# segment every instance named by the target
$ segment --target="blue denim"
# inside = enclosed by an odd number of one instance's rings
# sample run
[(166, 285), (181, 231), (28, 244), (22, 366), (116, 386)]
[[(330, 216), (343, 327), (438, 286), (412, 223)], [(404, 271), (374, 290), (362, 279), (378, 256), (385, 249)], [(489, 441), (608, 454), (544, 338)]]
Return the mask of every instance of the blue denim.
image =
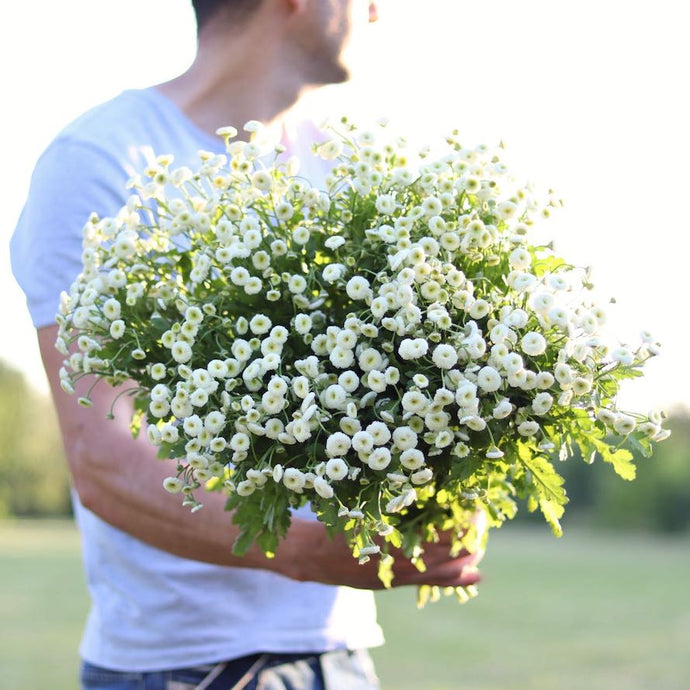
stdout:
[[(223, 675), (206, 687), (210, 690), (271, 690), (378, 690), (379, 686), (370, 657), (366, 651), (338, 650), (321, 654), (259, 654), (230, 661)], [(84, 662), (81, 671), (82, 690), (194, 690), (214, 669), (213, 665), (154, 672), (126, 672), (109, 670)]]

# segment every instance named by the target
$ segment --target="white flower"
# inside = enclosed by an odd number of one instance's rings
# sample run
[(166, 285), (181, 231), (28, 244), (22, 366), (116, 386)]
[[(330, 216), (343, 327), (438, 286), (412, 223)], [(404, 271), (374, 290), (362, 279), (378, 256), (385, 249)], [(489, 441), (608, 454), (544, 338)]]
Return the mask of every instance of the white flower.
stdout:
[[(246, 433), (242, 432), (237, 432), (231, 437), (229, 444), (230, 448), (235, 451), (245, 451), (249, 449), (250, 445), (250, 438)], [(185, 424), (186, 422), (189, 420), (185, 420)]]
[(391, 433), (388, 427), (385, 423), (378, 421), (373, 421), (366, 427), (366, 431), (372, 438), (375, 445), (380, 446), (386, 444), (391, 438)]
[(625, 366), (629, 366), (633, 364), (634, 360), (634, 356), (631, 351), (627, 348), (623, 347), (619, 347), (612, 350), (611, 354), (611, 358), (615, 361)]
[(373, 299), (371, 303), (370, 308), (372, 315), (378, 319), (382, 318), (388, 310), (390, 305), (387, 299), (382, 296), (380, 296)]
[(556, 379), (562, 387), (571, 385), (574, 379), (574, 374), (572, 368), (568, 365), (564, 363), (560, 362), (556, 364), (554, 371), (554, 375)]
[(469, 381), (465, 381), (456, 389), (455, 396), (455, 400), (460, 407), (469, 407), (475, 404), (477, 399), (476, 395), (477, 393), (477, 385)]
[(507, 316), (505, 320), (506, 325), (515, 328), (524, 328), (527, 323), (529, 318), (527, 312), (522, 309), (513, 309)]
[(447, 429), (451, 419), (448, 413), (438, 410), (427, 411), (424, 417), (424, 425), (431, 431), (439, 431)]
[(430, 481), (433, 477), (433, 471), (427, 467), (416, 472), (412, 474), (410, 478), (412, 483), (416, 485), (421, 485), (426, 483)]
[(518, 247), (510, 254), (509, 261), (511, 268), (518, 270), (526, 270), (531, 264), (532, 259), (530, 254), (524, 247)]
[(619, 413), (616, 417), (613, 426), (616, 432), (622, 435), (628, 435), (636, 428), (636, 420), (631, 416), (624, 413)]
[(334, 384), (329, 386), (321, 393), (320, 400), (326, 408), (335, 409), (341, 409), (346, 402), (347, 398), (347, 392), (338, 384)]
[(434, 349), (432, 355), (432, 360), (437, 367), (441, 369), (450, 369), (457, 363), (458, 359), (457, 353), (453, 347), (447, 344), (439, 344)]
[(603, 423), (608, 426), (612, 426), (617, 419), (617, 415), (613, 412), (605, 408), (598, 411), (597, 415), (597, 419)]
[(186, 435), (192, 437), (198, 436), (203, 429), (203, 424), (201, 419), (198, 415), (194, 414), (185, 418), (183, 424), (183, 429)]
[(371, 290), (370, 285), (367, 279), (361, 276), (354, 276), (346, 283), (346, 292), (349, 297), (354, 300), (363, 300), (368, 298), (371, 294)]
[(160, 401), (152, 401), (149, 406), (149, 410), (152, 415), (157, 418), (162, 418), (168, 415), (170, 408), (170, 403), (164, 400)]
[(360, 354), (358, 358), (358, 363), (361, 369), (366, 372), (374, 370), (379, 370), (383, 365), (383, 356), (374, 348), (365, 348)]
[(329, 361), (337, 368), (344, 369), (352, 365), (355, 360), (355, 356), (353, 350), (349, 349), (345, 349), (338, 346), (335, 346), (329, 355)]
[(474, 319), (480, 319), (488, 315), (491, 309), (490, 303), (483, 299), (479, 299), (474, 301), (470, 307), (469, 312), (470, 316)]
[(324, 281), (331, 284), (339, 280), (344, 276), (346, 272), (346, 267), (342, 264), (338, 263), (334, 263), (326, 266), (322, 273), (322, 277)]
[(378, 196), (375, 202), (376, 208), (380, 213), (386, 215), (390, 215), (394, 213), (396, 208), (396, 202), (394, 197), (390, 195), (383, 194)]
[(249, 326), (252, 332), (257, 335), (261, 335), (267, 333), (271, 328), (271, 321), (268, 317), (263, 314), (255, 314), (249, 322)]
[(502, 419), (508, 416), (512, 413), (513, 406), (509, 399), (503, 398), (494, 408), (492, 412), (492, 416), (496, 419)]
[(334, 491), (332, 487), (327, 480), (322, 477), (317, 477), (313, 481), (313, 485), (314, 489), (318, 495), (325, 499), (329, 499), (333, 497)]
[(391, 451), (384, 447), (377, 447), (369, 454), (366, 460), (366, 464), (373, 470), (379, 471), (385, 469), (391, 463)]
[(290, 467), (285, 469), (282, 476), (282, 481), (285, 486), (296, 493), (302, 493), (306, 482), (306, 477), (299, 469)]
[(338, 481), (347, 477), (349, 468), (346, 462), (341, 457), (330, 458), (326, 463), (325, 468), (326, 475), (333, 481)]
[(192, 356), (192, 349), (188, 343), (180, 340), (176, 341), (171, 349), (171, 354), (174, 360), (179, 363), (185, 363), (191, 360)]
[(119, 301), (113, 298), (110, 298), (104, 302), (103, 307), (103, 313), (110, 321), (114, 321), (120, 318), (121, 312), (121, 306)]
[(311, 316), (308, 314), (298, 314), (295, 317), (295, 330), (301, 335), (303, 335), (311, 330), (312, 325)]
[(392, 435), (395, 446), (402, 451), (416, 447), (418, 442), (418, 435), (408, 426), (402, 426), (394, 429)]
[(276, 440), (284, 431), (284, 426), (282, 421), (275, 418), (271, 418), (266, 421), (264, 427), (266, 436), (271, 439)]
[(546, 392), (541, 392), (536, 395), (532, 402), (532, 409), (535, 414), (540, 415), (545, 415), (551, 408), (553, 404), (553, 396)]
[(182, 491), (184, 484), (179, 478), (175, 477), (168, 477), (164, 480), (163, 485), (164, 489), (170, 493), (176, 494)]
[(409, 470), (415, 471), (421, 468), (425, 462), (424, 454), (419, 450), (415, 448), (408, 448), (401, 453), (400, 460), (402, 466)]
[(308, 286), (306, 280), (303, 276), (299, 275), (291, 275), (288, 281), (288, 289), (291, 293), (295, 295), (299, 295), (305, 292)]
[(347, 393), (351, 393), (355, 391), (358, 387), (360, 382), (359, 378), (356, 373), (350, 370), (341, 373), (338, 378), (338, 383)]
[(568, 311), (565, 307), (559, 306), (555, 306), (549, 310), (548, 315), (548, 319), (553, 323), (561, 327), (561, 328), (565, 328), (568, 326), (570, 315)]
[(544, 389), (549, 389), (554, 384), (555, 380), (554, 376), (549, 372), (539, 372), (536, 376), (535, 385), (537, 388)]
[(366, 383), (369, 388), (376, 393), (380, 393), (386, 390), (387, 386), (384, 373), (376, 370), (367, 372), (366, 377)]
[(250, 480), (246, 479), (239, 482), (236, 488), (236, 491), (239, 496), (245, 497), (250, 495), (256, 491), (256, 484)]
[(570, 405), (573, 397), (573, 391), (570, 389), (568, 389), (563, 391), (560, 395), (558, 399), (558, 405), (565, 407), (566, 406)]
[(300, 443), (307, 441), (311, 436), (311, 429), (308, 421), (300, 418), (289, 423), (286, 428), (287, 432), (293, 435), (296, 440)]
[(539, 333), (533, 331), (524, 335), (521, 341), (521, 348), (524, 353), (531, 356), (535, 356), (543, 354), (546, 350), (546, 346), (547, 344), (544, 336)]
[(292, 235), (292, 239), (295, 244), (300, 245), (306, 245), (310, 238), (310, 233), (308, 229), (302, 226), (299, 226), (293, 230)]
[(151, 400), (156, 401), (165, 401), (170, 399), (172, 394), (171, 390), (166, 385), (162, 384), (158, 384), (152, 388), (150, 392), (150, 396)]
[(490, 366), (484, 366), (477, 374), (477, 384), (484, 392), (493, 392), (497, 390), (501, 387), (503, 381), (501, 376), (497, 370)]
[(184, 315), (187, 322), (191, 324), (198, 325), (202, 323), (203, 319), (203, 314), (202, 310), (195, 306), (189, 306), (185, 311)]
[(421, 393), (417, 391), (407, 391), (403, 396), (401, 402), (402, 406), (405, 411), (419, 414), (424, 412), (428, 406), (429, 400)]
[(342, 432), (335, 432), (329, 436), (326, 442), (326, 453), (332, 458), (345, 455), (349, 450), (352, 444), (352, 441), (349, 436)]
[(523, 422), (519, 424), (517, 429), (519, 434), (527, 437), (535, 435), (539, 430), (539, 424), (533, 420), (529, 420)]
[(125, 324), (123, 320), (118, 319), (112, 322), (109, 329), (109, 332), (112, 338), (116, 340), (121, 338), (125, 332)]
[(365, 431), (357, 431), (352, 438), (352, 448), (356, 451), (362, 453), (368, 453), (373, 449), (374, 441), (372, 435)]
[(585, 395), (591, 392), (592, 386), (592, 381), (588, 378), (580, 376), (574, 379), (572, 383), (572, 388), (574, 395), (580, 396)]
[(179, 438), (179, 432), (177, 427), (170, 424), (165, 424), (160, 428), (161, 438), (163, 442), (168, 443), (175, 443)]
[(421, 388), (425, 388), (429, 386), (429, 380), (424, 374), (418, 373), (413, 375), (412, 379), (414, 384), (421, 389)]
[(282, 395), (268, 391), (262, 395), (261, 402), (261, 406), (264, 412), (270, 415), (279, 413), (285, 406), (285, 399)]
[(428, 342), (422, 338), (417, 338), (411, 339), (407, 338), (402, 340), (399, 346), (398, 351), (399, 354), (403, 359), (408, 360), (420, 358), (426, 354), (428, 350)]
[[(347, 416), (340, 419), (339, 425), (343, 433), (347, 434), (349, 436), (355, 436), (353, 435), (362, 429), (360, 421), (356, 418), (352, 416)], [(353, 412), (356, 415), (356, 405)]]
[(238, 286), (244, 286), (251, 276), (245, 267), (234, 267), (230, 273), (230, 278), (233, 283)]
[(328, 249), (335, 250), (345, 244), (346, 240), (341, 236), (331, 236), (325, 240), (324, 244)]
[(475, 414), (463, 416), (459, 419), (460, 423), (466, 425), (471, 429), (475, 431), (483, 431), (486, 427), (486, 421), (481, 417)]

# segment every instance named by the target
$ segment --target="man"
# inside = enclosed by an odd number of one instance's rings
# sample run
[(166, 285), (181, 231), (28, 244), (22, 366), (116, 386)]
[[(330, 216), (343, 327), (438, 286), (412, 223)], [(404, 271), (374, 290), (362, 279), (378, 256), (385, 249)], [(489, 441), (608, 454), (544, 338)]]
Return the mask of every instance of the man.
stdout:
[[(268, 127), (283, 128), (303, 95), (315, 86), (345, 81), (349, 75), (343, 54), (354, 33), (376, 17), (375, 5), (364, 0), (193, 0), (199, 26), (197, 58), (188, 71), (174, 80), (149, 89), (129, 91), (92, 110), (67, 127), (45, 151), (34, 172), (29, 197), (11, 244), (14, 272), (25, 291), (54, 397), (75, 489), (75, 511), (82, 535), (86, 576), (93, 603), (81, 647), (83, 688), (226, 688), (237, 687), (365, 689), (377, 687), (365, 649), (382, 643), (370, 590), (380, 587), (375, 563), (359, 566), (342, 539), (330, 540), (319, 522), (298, 515), (274, 559), (268, 561), (257, 548), (238, 559), (229, 549), (237, 534), (220, 495), (208, 495), (203, 510), (193, 514), (160, 488), (169, 470), (143, 435), (131, 439), (127, 403), (119, 402), (113, 422), (106, 419), (115, 393), (104, 384), (89, 393), (95, 409), (85, 410), (59, 389), (58, 374), (63, 358), (54, 348), (56, 329), (53, 323), (60, 291), (68, 288), (80, 269), (81, 228), (91, 211), (110, 216), (126, 201), (125, 182), (132, 172), (145, 166), (147, 150), (175, 155), (176, 164), (193, 165), (199, 149), (223, 152), (223, 141), (214, 134), (220, 126), (261, 119)], [(394, 584), (468, 585), (477, 581), (474, 556), (449, 557), (447, 542), (428, 546), (424, 575), (400, 556), (396, 561)], [(299, 151), (293, 135), (285, 140), (290, 150)]]

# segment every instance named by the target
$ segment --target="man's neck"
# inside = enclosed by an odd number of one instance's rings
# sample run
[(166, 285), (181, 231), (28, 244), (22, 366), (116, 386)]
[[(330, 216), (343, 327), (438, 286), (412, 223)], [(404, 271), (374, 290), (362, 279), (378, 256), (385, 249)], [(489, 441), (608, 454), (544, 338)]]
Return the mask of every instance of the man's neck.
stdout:
[(202, 130), (214, 134), (221, 126), (232, 125), (239, 130), (248, 120), (258, 120), (269, 126), (278, 126), (304, 95), (315, 88), (307, 79), (308, 70), (299, 64), (299, 55), (290, 49), (289, 41), (283, 40), (280, 25), (270, 26), (263, 22), (249, 22), (243, 30), (226, 35), (217, 33), (201, 38), (196, 59), (189, 69), (177, 78), (155, 87), (173, 102)]

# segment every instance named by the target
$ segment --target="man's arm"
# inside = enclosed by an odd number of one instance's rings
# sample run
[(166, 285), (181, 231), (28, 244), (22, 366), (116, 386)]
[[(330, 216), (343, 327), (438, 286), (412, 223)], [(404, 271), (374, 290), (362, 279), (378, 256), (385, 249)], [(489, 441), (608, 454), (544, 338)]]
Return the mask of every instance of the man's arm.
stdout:
[[(253, 546), (244, 557), (232, 555), (231, 546), (239, 531), (224, 508), (225, 497), (213, 492), (204, 496), (204, 508), (194, 513), (181, 504), (180, 497), (171, 495), (162, 489), (163, 480), (173, 473), (171, 463), (157, 458), (157, 452), (143, 433), (133, 440), (129, 426), (132, 410), (129, 396), (121, 396), (114, 410), (115, 419), (107, 419), (116, 392), (104, 382), (99, 382), (89, 394), (94, 406), (86, 409), (77, 404), (76, 396), (65, 394), (59, 386), (59, 373), (64, 357), (53, 348), (58, 326), (48, 326), (38, 330), (39, 345), (55, 403), (74, 486), (82, 504), (106, 522), (153, 546), (179, 556), (219, 565), (267, 569), (293, 579), (374, 589), (382, 586), (377, 576), (375, 562), (359, 566), (342, 538), (331, 540), (321, 523), (296, 519), (273, 559), (266, 558), (258, 547)], [(431, 544), (425, 553), (427, 572), (421, 573), (402, 556), (396, 559), (394, 585), (434, 583), (443, 586), (471, 585), (479, 579), (474, 567), (479, 557), (466, 554), (454, 559), (448, 557), (449, 543)], [(79, 382), (76, 395), (84, 395), (93, 381), (85, 378)]]

